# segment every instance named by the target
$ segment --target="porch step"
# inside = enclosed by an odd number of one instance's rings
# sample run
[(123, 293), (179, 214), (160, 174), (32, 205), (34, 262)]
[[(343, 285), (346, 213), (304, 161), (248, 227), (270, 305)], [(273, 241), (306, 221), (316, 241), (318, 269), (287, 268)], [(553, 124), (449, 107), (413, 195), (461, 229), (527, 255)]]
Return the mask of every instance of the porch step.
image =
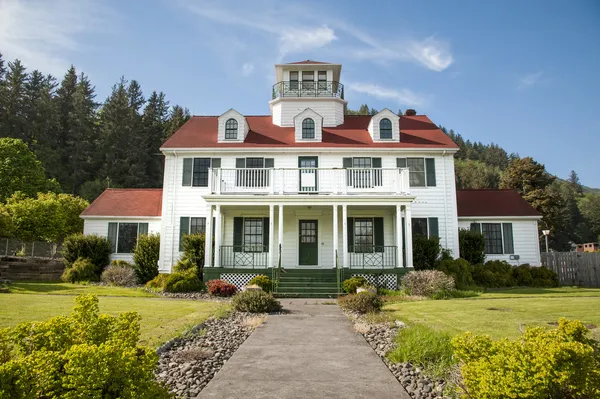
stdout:
[(339, 295), (337, 291), (337, 273), (335, 269), (285, 269), (280, 275), (279, 286), (276, 293), (277, 296), (286, 297), (328, 298), (335, 298)]

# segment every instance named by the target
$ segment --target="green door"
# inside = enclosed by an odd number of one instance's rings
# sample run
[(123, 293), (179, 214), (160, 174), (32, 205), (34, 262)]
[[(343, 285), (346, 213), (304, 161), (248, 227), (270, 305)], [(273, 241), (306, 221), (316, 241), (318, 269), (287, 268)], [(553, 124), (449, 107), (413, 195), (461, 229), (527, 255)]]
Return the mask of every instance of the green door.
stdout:
[(318, 265), (318, 220), (299, 220), (299, 265), (304, 266), (314, 266)]

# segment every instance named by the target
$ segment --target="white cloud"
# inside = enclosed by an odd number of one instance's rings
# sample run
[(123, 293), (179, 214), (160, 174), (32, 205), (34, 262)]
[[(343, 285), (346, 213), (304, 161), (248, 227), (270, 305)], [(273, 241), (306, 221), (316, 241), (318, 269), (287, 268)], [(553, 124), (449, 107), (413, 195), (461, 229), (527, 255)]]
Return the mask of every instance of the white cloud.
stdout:
[(427, 67), (429, 69), (436, 71), (443, 71), (451, 65), (453, 61), (453, 57), (449, 50), (449, 45), (445, 42), (441, 42), (431, 37), (421, 41), (413, 41), (408, 43), (407, 50), (408, 54), (416, 61)]
[(279, 40), (280, 42), (281, 56), (287, 53), (294, 53), (303, 52), (318, 48), (323, 47), (337, 39), (333, 30), (324, 25), (316, 28), (294, 28), (283, 32), (283, 33)]
[(80, 51), (84, 48), (78, 39), (82, 34), (95, 30), (104, 29), (105, 17), (108, 9), (93, 0), (57, 0), (53, 1), (41, 0), (0, 0), (0, 50), (6, 60), (12, 60), (18, 58), (30, 69), (37, 69), (60, 76), (64, 73), (70, 64), (67, 55), (75, 51)]
[(242, 67), (242, 74), (243, 76), (247, 76), (251, 75), (254, 71), (255, 68), (253, 64), (251, 63), (244, 63)]
[(537, 71), (539, 72), (531, 73), (527, 74), (521, 77), (519, 80), (517, 88), (520, 89), (525, 89), (533, 86), (536, 85), (541, 82), (543, 75), (543, 71)]
[(427, 102), (425, 97), (405, 88), (399, 90), (380, 86), (372, 83), (356, 82), (348, 82), (345, 86), (348, 90), (363, 94), (366, 94), (382, 100), (392, 100), (397, 102), (398, 104), (410, 106), (422, 106)]

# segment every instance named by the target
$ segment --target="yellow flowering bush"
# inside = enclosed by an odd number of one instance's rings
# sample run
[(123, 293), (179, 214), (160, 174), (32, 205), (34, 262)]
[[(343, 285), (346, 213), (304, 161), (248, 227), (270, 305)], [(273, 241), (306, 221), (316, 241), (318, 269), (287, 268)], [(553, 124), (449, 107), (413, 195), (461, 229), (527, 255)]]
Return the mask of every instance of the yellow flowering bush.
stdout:
[(505, 339), (493, 342), (490, 337), (465, 333), (452, 339), (455, 356), (462, 362), (461, 371), (464, 387), (464, 397), (483, 399), (517, 398), (523, 399), (574, 398), (600, 398), (600, 357), (598, 343), (589, 337), (589, 330), (579, 321), (571, 321), (561, 318), (557, 328), (548, 331), (541, 328), (527, 328), (523, 336), (515, 340)]

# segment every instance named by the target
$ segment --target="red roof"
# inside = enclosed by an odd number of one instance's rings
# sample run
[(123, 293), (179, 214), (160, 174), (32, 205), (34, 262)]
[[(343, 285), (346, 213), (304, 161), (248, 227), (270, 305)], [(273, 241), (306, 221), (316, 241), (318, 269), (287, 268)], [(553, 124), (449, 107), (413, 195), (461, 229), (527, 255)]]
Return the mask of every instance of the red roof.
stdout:
[(236, 147), (240, 148), (257, 147), (301, 147), (312, 148), (317, 147), (384, 148), (458, 148), (456, 144), (445, 134), (425, 115), (409, 116), (400, 116), (400, 142), (373, 142), (367, 129), (371, 119), (370, 115), (346, 115), (344, 123), (336, 127), (323, 127), (322, 142), (295, 142), (295, 127), (281, 127), (273, 124), (271, 115), (265, 116), (246, 116), (250, 130), (244, 143), (217, 142), (218, 128), (218, 116), (194, 116), (187, 122), (165, 142), (161, 148), (225, 148)]
[(82, 212), (81, 216), (143, 216), (152, 217), (161, 216), (162, 210), (162, 189), (138, 188), (131, 189), (113, 188), (106, 189), (106, 190)]
[(457, 205), (458, 217), (483, 217), (487, 216), (502, 217), (506, 217), (541, 216), (539, 212), (534, 208), (515, 191), (508, 189), (473, 189), (471, 190), (457, 190)]
[(328, 62), (324, 62), (309, 60), (305, 60), (303, 61), (293, 62), (287, 63), (288, 65), (299, 64), (331, 64)]

